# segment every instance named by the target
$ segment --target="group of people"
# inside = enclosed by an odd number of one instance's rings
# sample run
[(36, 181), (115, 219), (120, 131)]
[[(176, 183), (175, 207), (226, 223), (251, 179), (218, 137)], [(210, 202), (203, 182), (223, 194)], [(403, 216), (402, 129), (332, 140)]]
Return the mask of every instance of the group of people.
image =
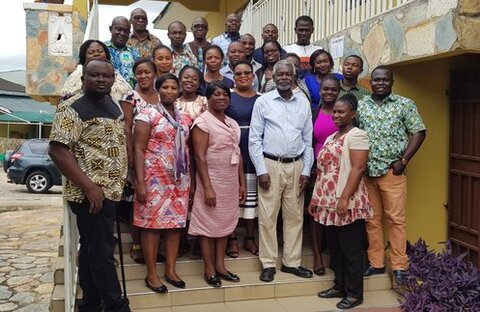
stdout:
[[(278, 254), (277, 221), (281, 210), (283, 246), (281, 271), (304, 278), (326, 274), (321, 252), (324, 232), (331, 257), (330, 266), (335, 274), (334, 286), (317, 294), (322, 298), (341, 298), (336, 307), (343, 309), (353, 308), (363, 302), (363, 277), (385, 272), (382, 217), (386, 217), (391, 247), (391, 267), (398, 282), (402, 282), (407, 268), (405, 221), (406, 181), (405, 168), (425, 139), (426, 129), (413, 101), (392, 92), (393, 74), (390, 68), (380, 65), (371, 72), (371, 92), (359, 85), (358, 78), (363, 70), (363, 59), (356, 54), (343, 58), (342, 73), (333, 73), (334, 61), (329, 52), (310, 42), (315, 22), (308, 16), (299, 16), (295, 24), (296, 42), (282, 47), (278, 41), (278, 28), (272, 24), (264, 25), (262, 34), (263, 44), (257, 48), (252, 34), (239, 34), (241, 19), (235, 14), (227, 15), (224, 33), (207, 42), (208, 24), (204, 17), (195, 18), (190, 26), (195, 40), (185, 44), (186, 26), (178, 20), (168, 26), (169, 47), (164, 45), (146, 29), (148, 21), (145, 10), (139, 8), (132, 11), (130, 18), (117, 17), (112, 20), (110, 41), (87, 40), (80, 48), (78, 68), (67, 79), (51, 131), (50, 155), (67, 180), (63, 194), (76, 217), (80, 236), (79, 277), (83, 295), (79, 311), (129, 311), (128, 300), (122, 296), (115, 269), (113, 227), (118, 203), (132, 201), (133, 211), (131, 218), (133, 246), (130, 254), (135, 261), (146, 264), (145, 286), (155, 292), (168, 293), (157, 272), (157, 260), (165, 261), (164, 281), (175, 287), (185, 288), (186, 284), (177, 273), (175, 264), (186, 236), (196, 238), (204, 265), (204, 280), (212, 287), (221, 287), (222, 281), (239, 282), (241, 277), (227, 269), (224, 256), (237, 257), (239, 253), (236, 231), (239, 219), (243, 217), (246, 230), (244, 249), (259, 257), (262, 267), (260, 281), (274, 281)], [(313, 271), (301, 265), (304, 218), (308, 227), (314, 260)], [(368, 264), (364, 264), (365, 228), (368, 235)], [(258, 226), (258, 246), (255, 239), (255, 230)], [(165, 256), (159, 251), (164, 244)]]

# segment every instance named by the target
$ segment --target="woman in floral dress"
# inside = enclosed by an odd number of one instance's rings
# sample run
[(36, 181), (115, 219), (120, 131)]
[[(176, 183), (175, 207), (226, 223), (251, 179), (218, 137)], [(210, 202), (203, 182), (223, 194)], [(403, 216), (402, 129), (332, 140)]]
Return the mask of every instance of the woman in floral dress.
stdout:
[(334, 286), (327, 290), (319, 292), (318, 296), (322, 298), (343, 298), (336, 306), (340, 309), (347, 309), (355, 307), (363, 302), (363, 253), (362, 249), (364, 236), (365, 219), (372, 216), (372, 209), (368, 197), (366, 187), (362, 178), (367, 165), (369, 145), (366, 133), (354, 126), (357, 106), (357, 101), (354, 95), (347, 94), (337, 100), (333, 108), (333, 119), (339, 130), (327, 138), (323, 147), (318, 154), (317, 163), (318, 172), (313, 195), (309, 208), (309, 212), (317, 222), (326, 226), (326, 232), (331, 254), (331, 266), (335, 273)]
[(160, 230), (165, 230), (166, 254), (165, 279), (169, 283), (178, 288), (185, 288), (185, 284), (178, 276), (175, 269), (175, 264), (180, 242), (181, 229), (186, 226), (190, 187), (189, 153), (187, 142), (189, 137), (190, 117), (175, 108), (175, 102), (178, 96), (179, 88), (179, 80), (172, 74), (165, 74), (157, 80), (161, 102), (153, 106), (147, 106), (141, 110), (135, 118), (134, 145), (136, 180), (136, 199), (134, 205), (134, 225), (142, 228), (141, 240), (147, 269), (146, 286), (156, 292), (163, 293), (168, 291), (160, 280), (157, 273), (156, 262), (160, 234)]

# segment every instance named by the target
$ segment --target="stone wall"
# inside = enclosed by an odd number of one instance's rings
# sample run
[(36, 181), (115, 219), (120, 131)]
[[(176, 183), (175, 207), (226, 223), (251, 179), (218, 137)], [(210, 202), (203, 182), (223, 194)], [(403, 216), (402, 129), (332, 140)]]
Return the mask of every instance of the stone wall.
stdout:
[[(344, 56), (352, 54), (360, 55), (365, 61), (363, 75), (367, 75), (377, 66), (383, 64), (393, 64), (411, 60), (430, 57), (454, 51), (480, 51), (480, 1), (476, 0), (417, 0), (394, 10), (354, 26), (317, 42), (321, 46), (328, 47), (332, 39), (344, 36)], [(335, 59), (337, 71), (340, 62)]]
[[(59, 5), (40, 3), (29, 3), (24, 5), (26, 13), (26, 29), (27, 33), (26, 56), (26, 93), (31, 96), (41, 96), (46, 97), (59, 95), (63, 83), (70, 73), (75, 69), (78, 62), (78, 50), (83, 41), (86, 27), (86, 20), (76, 12), (72, 12), (72, 6), (68, 5)], [(72, 45), (65, 45), (72, 52), (60, 53), (54, 53), (48, 44), (49, 40), (49, 20), (53, 19), (58, 17), (67, 17), (71, 26), (71, 30), (64, 34), (65, 38), (69, 39)], [(59, 42), (64, 40), (59, 37)]]

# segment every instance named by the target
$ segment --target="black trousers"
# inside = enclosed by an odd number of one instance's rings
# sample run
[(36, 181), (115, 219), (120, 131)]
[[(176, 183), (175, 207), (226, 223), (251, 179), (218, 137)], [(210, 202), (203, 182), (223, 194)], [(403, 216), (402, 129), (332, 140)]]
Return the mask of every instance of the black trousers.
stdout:
[(335, 274), (335, 289), (344, 291), (348, 297), (359, 298), (363, 298), (363, 272), (364, 266), (363, 249), (365, 230), (365, 220), (357, 220), (354, 222), (344, 226), (326, 226), (326, 233), (331, 255), (330, 264)]
[(79, 280), (83, 293), (83, 298), (78, 306), (80, 311), (86, 311), (91, 312), (102, 311), (102, 307), (107, 312), (123, 312), (130, 311), (127, 299), (123, 298), (114, 262), (114, 254), (115, 242), (113, 234), (113, 230), (116, 214), (116, 207), (118, 203), (113, 201), (107, 200), (104, 201), (102, 210), (96, 214), (89, 213), (89, 203), (87, 199), (82, 204), (69, 202), (69, 206), (77, 218), (77, 224), (80, 236), (79, 267)]

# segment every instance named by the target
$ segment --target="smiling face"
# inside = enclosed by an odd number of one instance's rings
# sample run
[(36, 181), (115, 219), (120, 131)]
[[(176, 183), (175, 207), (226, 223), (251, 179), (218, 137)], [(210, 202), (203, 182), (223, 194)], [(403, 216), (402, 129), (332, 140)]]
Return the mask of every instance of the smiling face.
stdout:
[(387, 96), (392, 92), (393, 80), (393, 76), (391, 71), (387, 69), (376, 69), (372, 74), (370, 82), (373, 94), (378, 97), (383, 98)]
[(145, 90), (153, 86), (156, 77), (156, 73), (154, 68), (153, 67), (150, 62), (146, 62), (138, 65), (135, 70), (134, 74), (139, 88)]
[(113, 67), (111, 64), (104, 61), (96, 60), (92, 60), (85, 65), (83, 69), (82, 79), (83, 85), (83, 90), (85, 94), (104, 95), (109, 94), (113, 85), (115, 76)]
[(321, 98), (323, 103), (328, 105), (329, 104), (333, 104), (337, 99), (340, 91), (339, 84), (338, 82), (332, 79), (329, 79), (322, 81), (322, 83), (320, 91)]
[(245, 60), (246, 56), (245, 49), (242, 43), (237, 41), (233, 42), (229, 45), (227, 55), (230, 63), (233, 64), (241, 60)]
[(228, 93), (224, 90), (218, 87), (213, 91), (213, 92), (211, 96), (208, 100), (208, 108), (212, 110), (219, 113), (223, 113), (227, 108), (229, 104), (229, 98)]
[(269, 43), (264, 44), (263, 49), (264, 56), (264, 60), (270, 65), (274, 64), (280, 60), (281, 54), (280, 56), (280, 51), (275, 43), (271, 42), (267, 42)]
[(255, 40), (252, 36), (248, 35), (244, 35), (240, 38), (240, 42), (243, 44), (246, 56), (249, 57), (252, 55), (255, 49)]
[(171, 53), (168, 49), (169, 48), (164, 48), (160, 49), (157, 49), (154, 54), (153, 56), (153, 60), (157, 68), (157, 74), (159, 75), (163, 74), (168, 73), (170, 72), (173, 66), (173, 59)]
[(130, 18), (130, 22), (134, 31), (145, 31), (147, 27), (148, 21), (147, 15), (145, 11), (140, 8), (139, 8), (132, 10)]
[(342, 72), (344, 77), (348, 79), (351, 79), (356, 80), (360, 74), (363, 70), (360, 60), (356, 57), (348, 57), (344, 62), (342, 66)]
[(197, 91), (200, 86), (200, 77), (198, 76), (198, 72), (193, 69), (186, 69), (180, 78), (180, 83), (182, 91), (185, 94), (193, 94)]
[(205, 59), (204, 61), (207, 68), (209, 72), (215, 72), (219, 71), (223, 63), (223, 59), (219, 50), (215, 48), (211, 48), (213, 49), (208, 49), (206, 53), (205, 54)]
[(336, 127), (341, 128), (343, 128), (352, 124), (354, 119), (356, 116), (356, 112), (353, 111), (351, 105), (345, 102), (341, 101), (337, 101), (334, 105), (333, 107), (332, 114), (332, 118)]
[(106, 60), (106, 54), (104, 48), (99, 43), (95, 42), (94, 42), (90, 44), (90, 46), (86, 49), (85, 58), (85, 63), (88, 63), (90, 60), (95, 59)]
[(254, 74), (251, 68), (251, 67), (246, 64), (240, 64), (236, 66), (235, 65), (234, 73), (234, 77), (235, 87), (240, 90), (247, 90), (253, 87)]
[(111, 41), (114, 46), (118, 48), (124, 48), (129, 38), (130, 32), (130, 28), (131, 26), (129, 21), (124, 17), (116, 17), (113, 21), (111, 26), (110, 27), (111, 37)]
[(229, 15), (228, 15), (225, 22), (225, 26), (226, 32), (231, 33), (238, 33), (240, 29), (241, 25), (241, 21), (237, 14), (231, 14)]
[(292, 66), (289, 66), (285, 64), (279, 65), (276, 69), (275, 75), (273, 76), (276, 86), (279, 91), (286, 91), (292, 88), (292, 86), (294, 78), (294, 74)]
[(328, 55), (325, 53), (321, 53), (315, 58), (314, 63), (314, 72), (323, 76), (331, 72), (332, 68)]
[(158, 90), (162, 104), (173, 104), (176, 100), (178, 97), (179, 91), (179, 87), (176, 81), (172, 79), (166, 79), (160, 86), (159, 90)]

